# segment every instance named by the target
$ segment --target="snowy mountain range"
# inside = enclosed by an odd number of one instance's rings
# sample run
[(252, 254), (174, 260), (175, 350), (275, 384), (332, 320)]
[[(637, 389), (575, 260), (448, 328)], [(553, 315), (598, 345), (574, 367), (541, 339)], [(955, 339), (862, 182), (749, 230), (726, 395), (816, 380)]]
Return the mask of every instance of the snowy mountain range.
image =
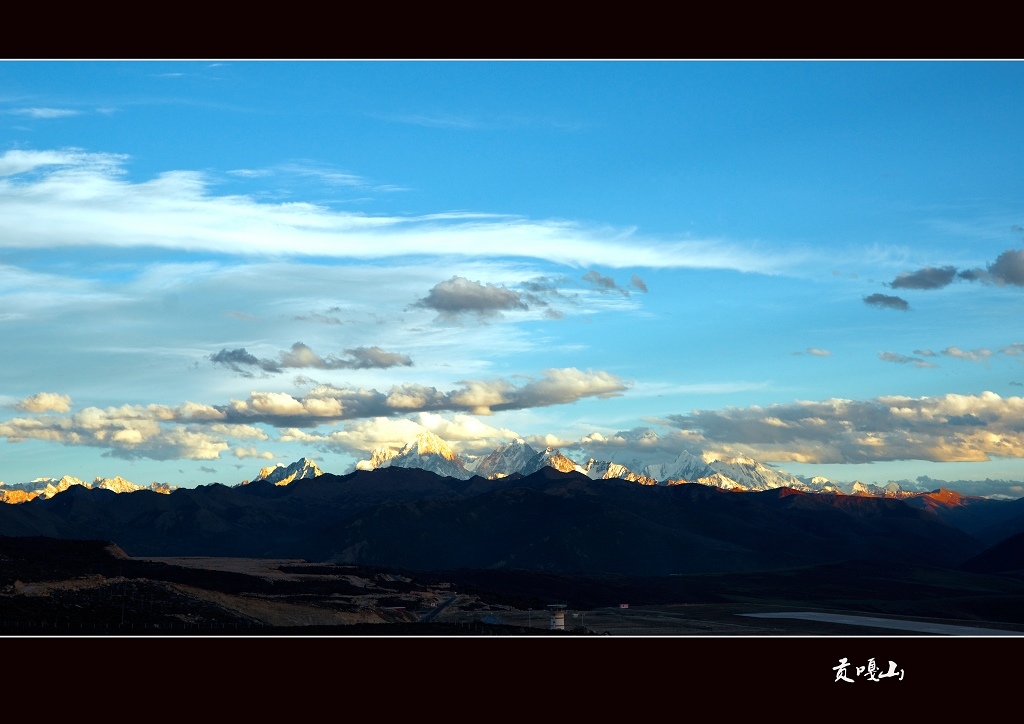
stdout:
[[(373, 450), (369, 458), (356, 463), (356, 470), (372, 470), (384, 468), (415, 468), (429, 471), (439, 475), (464, 480), (477, 476), (494, 479), (516, 474), (529, 475), (548, 467), (564, 472), (578, 472), (594, 480), (621, 479), (643, 485), (661, 485), (698, 484), (736, 491), (761, 491), (788, 487), (805, 492), (825, 492), (877, 497), (908, 497), (924, 490), (905, 491), (894, 481), (883, 487), (859, 482), (841, 485), (823, 477), (802, 479), (744, 456), (727, 458), (707, 453), (698, 456), (684, 449), (669, 463), (633, 464), (639, 471), (617, 462), (591, 459), (584, 463), (575, 461), (556, 448), (535, 449), (522, 439), (515, 439), (480, 457), (460, 456), (447, 441), (430, 432), (423, 432), (399, 449), (384, 447)], [(150, 490), (167, 494), (175, 487), (165, 484), (137, 485), (122, 478), (95, 478), (91, 484), (67, 475), (60, 478), (39, 478), (29, 483), (5, 485), (0, 481), (0, 502), (21, 503), (39, 497), (50, 498), (74, 485), (105, 489), (120, 493)], [(311, 460), (303, 458), (291, 464), (265, 467), (250, 481), (243, 481), (239, 486), (262, 480), (278, 486), (323, 475), (323, 471)]]
[(529, 475), (546, 466), (565, 472), (579, 472), (595, 480), (616, 478), (647, 485), (672, 485), (692, 483), (739, 491), (760, 491), (786, 487), (806, 492), (828, 492), (889, 497), (901, 497), (908, 494), (895, 482), (883, 487), (856, 482), (849, 486), (841, 486), (826, 478), (816, 477), (806, 481), (747, 457), (722, 458), (705, 452), (702, 458), (684, 450), (670, 463), (647, 464), (638, 472), (616, 462), (591, 459), (583, 464), (574, 461), (555, 448), (549, 447), (540, 452), (521, 439), (516, 439), (481, 457), (465, 458), (459, 456), (447, 442), (430, 432), (423, 432), (398, 451), (385, 447), (374, 449), (369, 459), (357, 462), (356, 469), (369, 470), (390, 467), (417, 468), (460, 479), (469, 479), (475, 475), (492, 479), (514, 474)]
[(117, 493), (135, 492), (139, 490), (147, 490), (167, 494), (176, 487), (166, 484), (153, 483), (148, 486), (137, 485), (118, 476), (111, 478), (96, 477), (91, 484), (72, 476), (66, 475), (60, 478), (38, 478), (30, 482), (6, 485), (0, 481), (0, 502), (9, 503), (23, 503), (38, 497), (47, 499), (76, 485), (91, 489), (105, 489)]

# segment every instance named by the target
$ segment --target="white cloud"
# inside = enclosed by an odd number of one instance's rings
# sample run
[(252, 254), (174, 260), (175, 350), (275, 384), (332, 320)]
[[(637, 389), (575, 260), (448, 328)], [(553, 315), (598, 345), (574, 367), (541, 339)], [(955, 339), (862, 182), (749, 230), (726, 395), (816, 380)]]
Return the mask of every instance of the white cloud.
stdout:
[(479, 455), (488, 453), (499, 445), (519, 437), (515, 431), (505, 428), (495, 428), (470, 415), (458, 414), (447, 416), (430, 413), (419, 413), (411, 417), (395, 419), (382, 417), (345, 424), (344, 429), (323, 435), (310, 435), (298, 429), (287, 430), (281, 437), (281, 441), (293, 441), (319, 444), (328, 449), (360, 455), (368, 453), (377, 448), (385, 447), (398, 450), (421, 432), (430, 432), (449, 442), (456, 451), (463, 454)]
[(262, 452), (253, 447), (243, 447), (239, 446), (232, 449), (231, 454), (240, 459), (248, 458), (273, 459), (274, 455), (269, 452)]
[[(84, 152), (79, 149), (70, 148), (57, 151), (8, 150), (0, 156), (0, 177), (16, 175), (47, 167), (89, 167), (94, 175), (113, 178), (120, 174), (120, 166), (128, 157), (114, 154), (93, 154)], [(0, 200), (6, 195), (6, 186), (0, 186)]]
[(956, 358), (977, 362), (985, 362), (992, 354), (991, 350), (985, 348), (981, 348), (973, 350), (962, 350), (955, 346), (951, 346), (941, 351), (940, 354)]
[(978, 395), (949, 394), (941, 397), (881, 397), (866, 401), (835, 399), (718, 410), (697, 410), (685, 415), (671, 415), (666, 421), (692, 434), (699, 445), (752, 456), (761, 460), (827, 463), (856, 463), (897, 460), (962, 461), (985, 461), (995, 457), (1024, 458), (1024, 397), (1005, 397), (987, 391)]
[(366, 388), (344, 388), (321, 384), (299, 398), (280, 392), (252, 391), (247, 400), (235, 399), (222, 408), (232, 422), (263, 422), (281, 427), (294, 427), (338, 420), (386, 416), (398, 413), (453, 411), (484, 415), (500, 411), (568, 404), (587, 397), (607, 398), (621, 395), (631, 384), (605, 371), (584, 371), (574, 368), (544, 370), (538, 378), (517, 386), (503, 379), (458, 381), (459, 388), (445, 392), (434, 387), (416, 384), (395, 385), (386, 393)]
[(62, 412), (66, 412), (70, 410), (71, 400), (70, 396), (57, 393), (45, 392), (40, 392), (15, 403), (15, 408), (28, 412), (37, 413), (49, 411)]
[(8, 112), (17, 115), (25, 115), (33, 118), (42, 119), (52, 119), (79, 115), (80, 111), (69, 109), (38, 107), (16, 109)]
[(71, 246), (146, 246), (247, 255), (311, 255), (367, 259), (429, 254), (472, 256), (538, 258), (575, 266), (715, 268), (777, 273), (796, 260), (711, 241), (678, 241), (642, 238), (629, 231), (560, 222), (510, 219), (373, 216), (337, 211), (307, 203), (263, 203), (246, 196), (218, 196), (210, 193), (204, 175), (190, 171), (168, 171), (140, 184), (126, 179), (122, 171), (125, 157), (69, 149), (58, 151), (9, 151), (0, 156), (0, 176), (11, 177), (36, 169), (42, 176), (0, 182), (0, 246), (8, 248), (37, 248)]

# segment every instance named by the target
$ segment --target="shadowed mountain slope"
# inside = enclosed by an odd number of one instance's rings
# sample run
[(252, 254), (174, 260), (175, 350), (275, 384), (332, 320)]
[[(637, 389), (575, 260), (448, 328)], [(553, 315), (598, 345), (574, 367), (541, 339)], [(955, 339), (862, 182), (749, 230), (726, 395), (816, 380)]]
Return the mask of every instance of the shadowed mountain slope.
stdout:
[(496, 480), (445, 478), (424, 470), (392, 467), (340, 476), (326, 474), (280, 486), (261, 480), (239, 487), (213, 485), (163, 494), (144, 491), (123, 495), (76, 486), (48, 499), (0, 507), (0, 535), (112, 540), (133, 556), (209, 556), (291, 557), (414, 569), (500, 568), (560, 572), (593, 572), (644, 575), (767, 570), (859, 559), (887, 560), (926, 565), (957, 566), (985, 547), (971, 536), (944, 522), (936, 512), (893, 499), (806, 493), (785, 489), (737, 493), (701, 485), (645, 486), (617, 479), (597, 480), (547, 467), (525, 477), (518, 474)]

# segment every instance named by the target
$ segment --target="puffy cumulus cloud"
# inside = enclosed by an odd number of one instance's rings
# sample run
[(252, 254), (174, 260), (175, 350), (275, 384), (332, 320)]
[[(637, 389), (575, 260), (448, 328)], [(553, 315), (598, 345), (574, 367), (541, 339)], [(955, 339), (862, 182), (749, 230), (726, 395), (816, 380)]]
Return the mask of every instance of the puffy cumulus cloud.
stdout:
[(1024, 286), (1024, 249), (1020, 250), (1008, 250), (999, 255), (995, 261), (988, 266), (988, 271), (995, 283), (1002, 285), (1007, 284), (1018, 286)]
[(317, 443), (326, 440), (326, 437), (317, 433), (310, 433), (298, 428), (287, 428), (282, 429), (277, 439), (280, 442), (292, 442)]
[[(227, 405), (213, 406), (187, 402), (177, 407), (158, 405), (126, 405), (106, 408), (88, 407), (70, 415), (15, 418), (0, 423), (0, 436), (13, 443), (35, 438), (67, 445), (82, 445), (109, 448), (108, 455), (127, 458), (175, 459), (214, 459), (231, 447), (227, 440), (268, 440), (268, 436), (257, 424), (268, 424), (285, 431), (278, 440), (341, 444), (339, 438), (302, 432), (306, 429), (343, 420), (369, 419), (384, 420), (400, 414), (419, 414), (418, 422), (396, 422), (407, 433), (417, 425), (449, 439), (462, 440), (466, 450), (478, 450), (500, 437), (516, 437), (512, 430), (497, 430), (461, 413), (488, 414), (492, 412), (571, 403), (586, 397), (608, 397), (621, 394), (630, 385), (608, 372), (552, 368), (518, 386), (501, 379), (484, 381), (468, 380), (459, 382), (460, 388), (444, 392), (432, 387), (408, 384), (393, 387), (387, 393), (359, 388), (343, 388), (322, 384), (297, 397), (284, 392), (252, 391), (247, 399), (232, 399)], [(455, 418), (442, 418), (437, 412), (456, 412)], [(415, 431), (398, 437), (403, 443), (415, 435)], [(48, 411), (40, 402), (38, 410)]]
[(176, 417), (180, 420), (209, 421), (225, 419), (225, 413), (212, 406), (194, 402), (186, 401), (176, 409)]
[(940, 397), (881, 397), (866, 401), (834, 399), (711, 411), (696, 410), (686, 415), (671, 415), (667, 421), (700, 437), (700, 446), (746, 453), (762, 460), (825, 463), (858, 463), (893, 460), (964, 461), (986, 461), (994, 457), (1024, 457), (1024, 397), (1001, 397), (991, 391), (976, 395), (947, 395)]
[(877, 293), (864, 297), (863, 301), (868, 305), (883, 308), (887, 308), (905, 311), (909, 310), (909, 303), (900, 297)]
[(890, 284), (891, 288), (921, 289), (926, 290), (942, 288), (950, 284), (957, 274), (956, 268), (951, 266), (943, 267), (926, 267), (913, 272), (898, 275)]
[[(177, 408), (160, 405), (126, 405), (104, 408), (88, 407), (69, 415), (16, 418), (0, 422), (0, 436), (11, 442), (20, 442), (31, 439), (43, 440), (66, 445), (107, 448), (106, 456), (130, 459), (146, 458), (158, 460), (181, 459), (214, 459), (230, 447), (224, 438), (253, 439), (267, 439), (266, 433), (251, 425), (224, 424), (220, 421), (227, 415), (213, 407), (187, 402)], [(53, 407), (31, 411), (50, 411)]]
[(125, 406), (121, 408), (88, 408), (67, 417), (16, 418), (0, 423), (0, 436), (11, 442), (20, 442), (30, 439), (35, 439), (75, 446), (79, 445), (106, 448), (105, 456), (129, 459), (147, 458), (156, 460), (187, 459), (215, 459), (230, 446), (221, 438), (200, 427), (168, 424), (160, 411), (147, 408)]
[(232, 400), (222, 409), (229, 421), (246, 423), (263, 422), (279, 427), (308, 427), (339, 420), (389, 416), (402, 413), (451, 411), (485, 415), (500, 411), (568, 404), (589, 397), (607, 398), (621, 395), (631, 384), (605, 371), (584, 371), (574, 368), (544, 370), (539, 378), (527, 378), (527, 382), (517, 386), (501, 378), (490, 380), (461, 380), (457, 389), (442, 392), (435, 387), (416, 384), (396, 385), (386, 392), (361, 388), (341, 388), (330, 385), (319, 385), (300, 397), (278, 392), (252, 392), (247, 400)]
[(244, 348), (231, 350), (223, 349), (209, 356), (211, 361), (228, 367), (241, 376), (251, 378), (255, 376), (254, 371), (258, 369), (265, 373), (279, 373), (291, 368), (309, 368), (330, 370), (349, 369), (383, 369), (398, 366), (412, 366), (412, 360), (406, 355), (387, 351), (377, 346), (346, 349), (347, 358), (329, 354), (325, 359), (319, 355), (309, 346), (301, 342), (295, 342), (289, 351), (279, 352), (279, 360), (255, 357)]
[(512, 398), (509, 402), (491, 406), (495, 410), (530, 408), (571, 403), (585, 397), (607, 398), (621, 395), (630, 385), (619, 377), (603, 371), (583, 371), (576, 368), (546, 369), (540, 379), (531, 381), (511, 392)]
[(28, 397), (14, 404), (15, 408), (28, 412), (34, 413), (38, 413), (50, 411), (59, 412), (68, 412), (71, 408), (71, 400), (70, 396), (57, 393), (47, 392), (41, 392)]
[[(908, 356), (889, 351), (878, 352), (878, 358), (883, 361), (900, 364), (909, 364), (921, 368), (937, 368), (938, 365), (916, 357)], [(932, 354), (928, 356), (934, 356), (934, 352)], [(914, 353), (919, 355), (919, 352)]]
[(492, 451), (498, 444), (520, 437), (515, 431), (505, 428), (496, 428), (471, 415), (457, 414), (447, 417), (433, 413), (419, 413), (414, 420), (434, 434), (456, 445), (460, 450), (474, 453)]
[(504, 380), (496, 380), (492, 381), (463, 381), (459, 383), (465, 386), (461, 389), (453, 392), (450, 396), (450, 400), (456, 405), (468, 409), (475, 414), (490, 415), (493, 408), (510, 403), (513, 399), (515, 390), (511, 384)]
[(988, 264), (986, 269), (978, 268), (961, 270), (958, 274), (960, 278), (970, 281), (979, 281), (986, 284), (1024, 286), (1024, 249), (1010, 249), (1001, 253), (992, 263)]
[(264, 440), (270, 439), (265, 431), (259, 428), (250, 425), (234, 424), (211, 424), (208, 429), (212, 432), (225, 436), (243, 440), (253, 439)]
[(993, 283), (993, 278), (986, 270), (978, 268), (973, 269), (967, 269), (959, 271), (957, 276), (968, 281), (979, 281), (987, 283)]
[[(432, 251), (443, 255), (535, 258), (575, 266), (671, 268), (713, 268), (774, 274), (801, 261), (805, 255), (752, 253), (749, 248), (702, 240), (673, 241), (639, 236), (628, 230), (554, 221), (470, 213), (411, 216), (367, 215), (303, 202), (274, 203), (239, 195), (215, 195), (207, 175), (192, 171), (168, 171), (146, 181), (133, 181), (125, 172), (126, 157), (67, 149), (35, 151), (9, 150), (0, 155), (0, 246), (5, 248), (82, 247), (151, 247), (246, 255), (284, 254), (363, 259), (398, 258)], [(334, 181), (358, 179), (353, 175), (335, 176)]]
[(412, 366), (412, 361), (407, 355), (386, 351), (379, 347), (374, 346), (370, 347), (360, 347), (344, 350), (346, 354), (351, 355), (351, 360), (341, 360), (343, 368), (360, 369), (384, 369), (399, 366)]
[(307, 408), (298, 400), (286, 393), (256, 391), (251, 393), (248, 401), (238, 401), (236, 405), (234, 400), (232, 408), (240, 411), (247, 410), (270, 415), (283, 415), (302, 414), (307, 412)]
[(380, 417), (345, 424), (344, 429), (321, 435), (311, 435), (297, 429), (286, 430), (279, 439), (283, 441), (298, 441), (316, 445), (321, 449), (360, 455), (366, 454), (377, 448), (389, 448), (396, 451), (423, 432), (430, 432), (447, 441), (460, 454), (479, 455), (488, 453), (500, 445), (519, 436), (514, 430), (493, 427), (470, 415), (460, 414), (445, 416), (433, 413), (419, 413), (410, 417), (396, 419)]
[(444, 395), (435, 388), (417, 384), (405, 384), (392, 387), (386, 397), (386, 406), (398, 410), (412, 410), (435, 406), (443, 403)]
[(955, 358), (976, 362), (984, 362), (988, 360), (992, 354), (991, 350), (985, 348), (981, 348), (973, 350), (962, 350), (955, 346), (951, 346), (943, 350), (938, 354)]
[(360, 454), (378, 448), (386, 447), (398, 450), (420, 433), (427, 431), (425, 427), (411, 419), (405, 418), (397, 418), (378, 417), (346, 424), (343, 430), (337, 430), (321, 437), (325, 448), (351, 453)]
[(540, 435), (532, 435), (524, 438), (527, 443), (536, 450), (543, 450), (547, 448), (570, 448), (576, 443), (569, 439), (562, 438), (550, 433)]
[(269, 452), (262, 452), (253, 447), (243, 447), (239, 446), (231, 449), (231, 454), (240, 459), (249, 458), (257, 458), (270, 460), (274, 458), (273, 454)]
[(454, 320), (463, 314), (474, 314), (481, 318), (496, 317), (503, 311), (522, 310), (530, 309), (521, 293), (507, 288), (489, 283), (485, 284), (454, 275), (451, 279), (439, 283), (429, 290), (428, 294), (412, 306), (436, 310), (442, 319)]

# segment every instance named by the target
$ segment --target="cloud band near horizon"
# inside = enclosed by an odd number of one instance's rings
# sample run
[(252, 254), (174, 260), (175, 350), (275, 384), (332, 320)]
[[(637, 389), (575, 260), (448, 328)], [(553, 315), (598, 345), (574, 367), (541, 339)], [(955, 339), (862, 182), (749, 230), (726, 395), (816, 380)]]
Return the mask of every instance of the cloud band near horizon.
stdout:
[(977, 395), (948, 394), (941, 397), (881, 397), (865, 401), (833, 399), (711, 411), (703, 410), (668, 416), (666, 422), (692, 434), (695, 443), (770, 461), (812, 463), (856, 463), (903, 460), (920, 460), (940, 462), (987, 461), (995, 457), (1024, 458), (1024, 397), (1005, 397), (987, 391)]
[(231, 447), (226, 438), (268, 440), (269, 436), (256, 423), (278, 428), (311, 428), (342, 421), (426, 413), (449, 412), (486, 416), (501, 411), (569, 404), (588, 397), (607, 398), (622, 395), (632, 384), (606, 372), (566, 368), (544, 370), (540, 376), (517, 386), (501, 378), (486, 380), (465, 380), (458, 383), (461, 387), (448, 391), (417, 384), (395, 385), (387, 391), (319, 385), (299, 398), (285, 392), (253, 391), (246, 400), (231, 400), (226, 406), (187, 402), (175, 407), (155, 404), (101, 408), (89, 407), (65, 416), (44, 413), (70, 411), (70, 397), (47, 392), (36, 394), (14, 404), (15, 409), (40, 413), (34, 417), (18, 417), (0, 422), (0, 436), (13, 443), (34, 439), (64, 444), (108, 448), (107, 456), (127, 458), (176, 459), (215, 459)]

